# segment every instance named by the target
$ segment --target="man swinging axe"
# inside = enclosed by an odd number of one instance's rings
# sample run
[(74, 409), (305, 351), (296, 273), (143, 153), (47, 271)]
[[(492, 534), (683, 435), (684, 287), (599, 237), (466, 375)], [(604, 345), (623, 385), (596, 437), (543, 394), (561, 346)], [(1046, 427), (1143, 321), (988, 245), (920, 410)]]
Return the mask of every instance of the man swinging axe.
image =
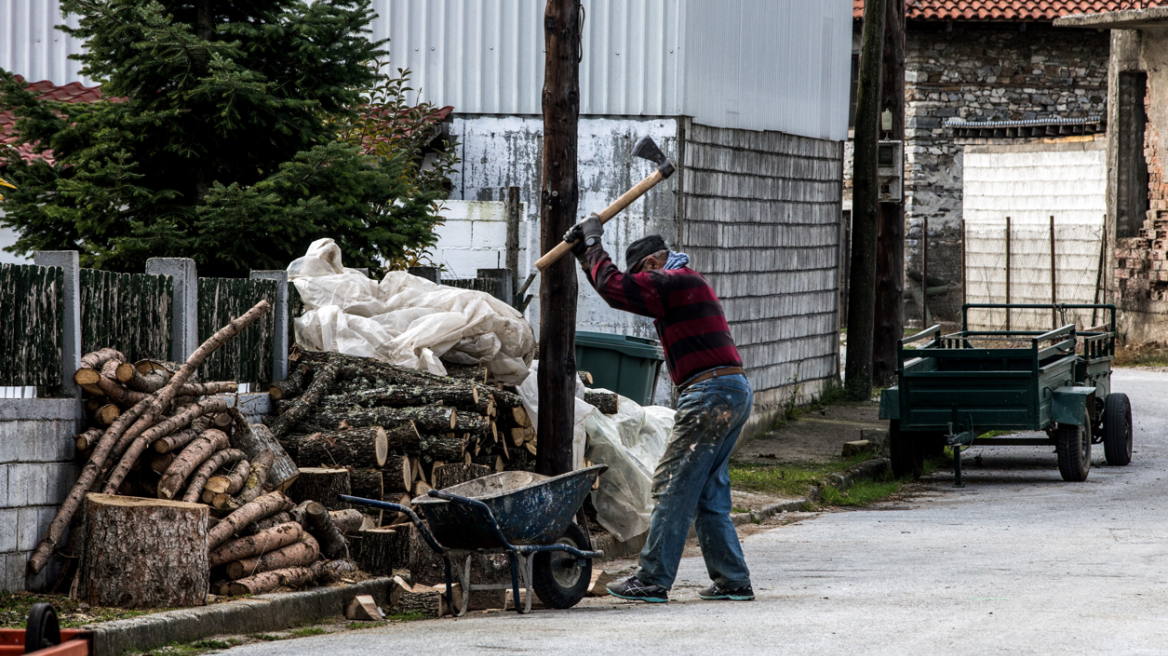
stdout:
[(620, 272), (600, 243), (603, 229), (600, 217), (596, 213), (571, 228), (565, 237), (595, 290), (613, 308), (652, 317), (661, 341), (671, 376), (680, 391), (672, 436), (654, 474), (652, 494), (656, 502), (645, 547), (640, 554), (640, 567), (633, 577), (607, 585), (610, 594), (625, 599), (667, 603), (692, 520), (713, 585), (698, 593), (703, 600), (752, 600), (754, 596), (748, 570), (734, 526), (730, 520), (731, 502), (728, 462), (742, 428), (751, 412), (753, 393), (716, 294), (708, 282), (688, 265), (688, 255), (670, 251), (661, 235), (650, 235), (635, 242), (626, 249), (627, 272)]

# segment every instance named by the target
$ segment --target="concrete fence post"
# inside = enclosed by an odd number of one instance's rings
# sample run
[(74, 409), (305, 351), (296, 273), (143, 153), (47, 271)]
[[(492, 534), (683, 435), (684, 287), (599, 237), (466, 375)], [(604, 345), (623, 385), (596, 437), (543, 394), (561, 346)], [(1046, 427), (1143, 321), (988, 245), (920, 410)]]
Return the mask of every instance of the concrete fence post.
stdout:
[[(63, 316), (62, 365), (61, 378), (63, 391), (66, 397), (73, 397), (80, 400), (81, 390), (73, 380), (73, 375), (80, 367), (82, 351), (80, 311), (80, 276), (79, 253), (75, 251), (37, 251), (34, 255), (34, 262), (37, 266), (52, 267), (60, 267), (63, 272)], [(80, 402), (76, 406), (77, 419), (82, 419)]]
[(197, 270), (195, 261), (187, 258), (151, 258), (147, 260), (145, 273), (153, 275), (167, 275), (172, 277), (174, 293), (172, 304), (172, 344), (170, 358), (176, 362), (184, 362), (199, 346), (197, 326), (198, 301)]
[(273, 332), (273, 347), (272, 382), (278, 382), (284, 380), (288, 374), (289, 337), (290, 333), (289, 314), (289, 284), (287, 271), (283, 270), (250, 271), (250, 279), (268, 279), (277, 281), (277, 292), (275, 306), (272, 310), (274, 319)]

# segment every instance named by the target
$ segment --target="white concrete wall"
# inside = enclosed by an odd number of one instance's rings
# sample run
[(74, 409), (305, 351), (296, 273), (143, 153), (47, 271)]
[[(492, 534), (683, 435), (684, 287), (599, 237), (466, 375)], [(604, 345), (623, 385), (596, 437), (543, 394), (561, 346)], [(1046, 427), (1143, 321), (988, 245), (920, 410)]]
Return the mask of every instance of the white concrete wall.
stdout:
[[(478, 269), (495, 268), (506, 268), (506, 207), (503, 201), (473, 201), (451, 200), (444, 202), (440, 213), (445, 222), (435, 230), (439, 239), (437, 247), (431, 251), (431, 260), (444, 268), (442, 277), (463, 279), (476, 277)], [(519, 235), (519, 262), (521, 271), (527, 270), (531, 265), (528, 256), (530, 223), (521, 219)], [(527, 215), (526, 203), (521, 203), (521, 218)]]
[[(1011, 217), (1010, 258), (1010, 302), (1015, 303), (1051, 303), (1050, 216), (1055, 217), (1055, 246), (1056, 300), (1060, 303), (1093, 303), (1098, 279), (1103, 221), (1106, 213), (1106, 142), (1100, 141), (965, 147), (963, 189), (965, 230), (967, 302), (1006, 302), (1006, 217)], [(1050, 329), (1053, 319), (1049, 311), (1013, 311), (1010, 327), (1018, 329)], [(983, 311), (970, 316), (974, 326), (1001, 329), (1005, 324), (1005, 313)], [(1089, 312), (1069, 313), (1061, 321), (1077, 321), (1082, 328), (1091, 321)]]

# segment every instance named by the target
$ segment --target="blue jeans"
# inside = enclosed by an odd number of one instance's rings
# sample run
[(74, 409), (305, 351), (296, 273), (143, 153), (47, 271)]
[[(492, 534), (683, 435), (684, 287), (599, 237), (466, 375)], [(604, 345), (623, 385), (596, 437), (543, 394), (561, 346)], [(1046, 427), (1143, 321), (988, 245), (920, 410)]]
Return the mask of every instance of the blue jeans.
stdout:
[(720, 586), (734, 589), (750, 584), (749, 573), (735, 529), (730, 519), (731, 503), (728, 461), (752, 407), (753, 392), (744, 375), (735, 375), (708, 379), (690, 386), (679, 397), (672, 437), (655, 471), (652, 490), (656, 505), (652, 513), (648, 538), (640, 557), (640, 567), (635, 576), (642, 582), (670, 589), (674, 583), (691, 521), (695, 524), (700, 547), (711, 579)]

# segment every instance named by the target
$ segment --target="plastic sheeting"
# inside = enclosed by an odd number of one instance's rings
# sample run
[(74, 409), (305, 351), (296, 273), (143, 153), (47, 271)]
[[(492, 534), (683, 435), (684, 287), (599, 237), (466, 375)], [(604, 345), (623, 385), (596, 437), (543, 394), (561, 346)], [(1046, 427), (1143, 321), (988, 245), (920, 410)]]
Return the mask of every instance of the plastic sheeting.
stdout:
[(599, 523), (620, 540), (626, 541), (648, 530), (653, 504), (651, 492), (653, 474), (671, 436), (676, 411), (662, 406), (641, 406), (627, 397), (619, 396), (618, 414), (609, 416), (596, 411), (589, 414), (584, 422), (587, 439), (586, 458), (594, 463), (608, 465), (609, 469), (600, 477), (599, 489), (592, 493)]
[(361, 272), (343, 267), (341, 250), (331, 238), (314, 241), (304, 256), (289, 264), (288, 274), (307, 310), (294, 321), (296, 344), (305, 350), (328, 351), (375, 358), (397, 365), (443, 375), (447, 372), (440, 359), (462, 364), (483, 363), (500, 382), (519, 385), (526, 377), (536, 350), (532, 327), (517, 310), (486, 293), (440, 285), (402, 271), (389, 272), (379, 283)]
[[(573, 469), (582, 469), (584, 464), (586, 440), (585, 421), (595, 411), (594, 407), (583, 400), (585, 387), (577, 377), (576, 383), (573, 425)], [(516, 389), (533, 426), (538, 427), (538, 391), (537, 376), (539, 361), (532, 362), (529, 377)]]

